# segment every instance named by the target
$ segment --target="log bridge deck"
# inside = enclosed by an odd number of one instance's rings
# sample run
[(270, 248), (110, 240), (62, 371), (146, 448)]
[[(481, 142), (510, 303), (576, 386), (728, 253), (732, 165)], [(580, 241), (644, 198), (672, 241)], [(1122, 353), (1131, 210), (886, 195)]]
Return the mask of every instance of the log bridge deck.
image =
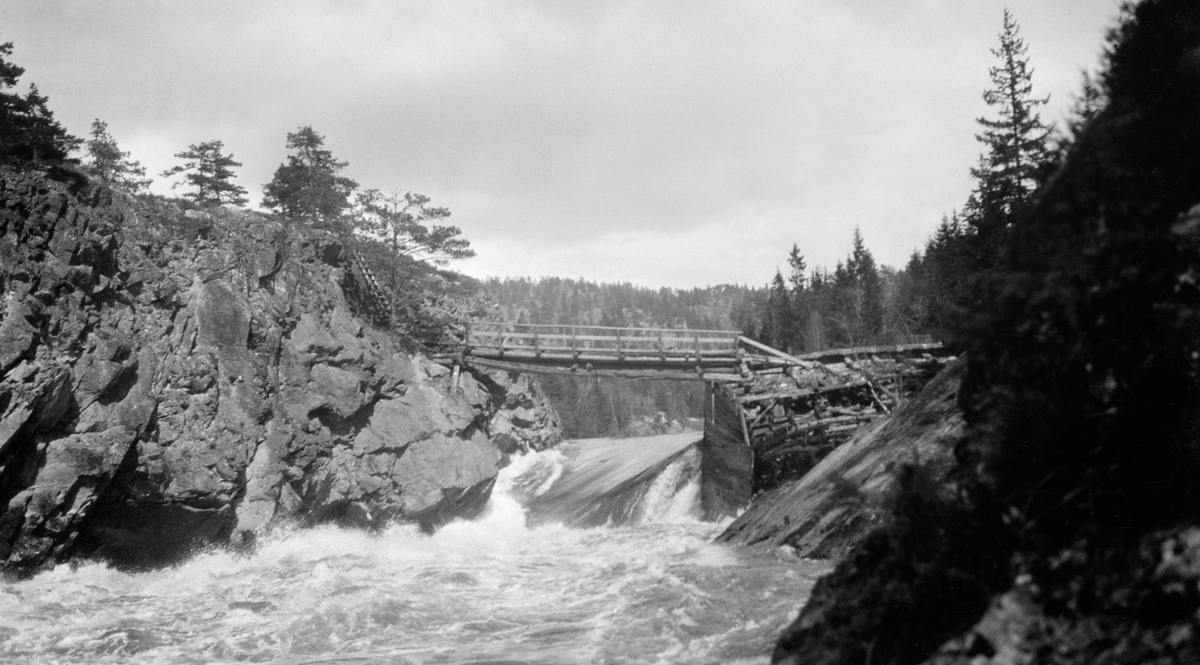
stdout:
[(922, 344), (830, 350), (794, 356), (782, 352), (743, 336), (740, 331), (529, 324), (517, 324), (501, 322), (473, 322), (468, 325), (462, 342), (451, 346), (457, 348), (453, 355), (473, 365), (533, 373), (552, 374), (590, 373), (621, 378), (738, 382), (749, 381), (756, 373), (795, 367), (810, 368), (829, 359), (870, 355), (898, 355), (917, 354), (941, 348), (941, 344)]

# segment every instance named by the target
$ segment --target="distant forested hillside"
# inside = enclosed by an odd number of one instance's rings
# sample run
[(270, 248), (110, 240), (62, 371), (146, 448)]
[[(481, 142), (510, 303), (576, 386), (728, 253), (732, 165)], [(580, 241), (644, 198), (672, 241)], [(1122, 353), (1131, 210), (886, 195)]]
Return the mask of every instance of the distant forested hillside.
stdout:
[(667, 288), (653, 289), (625, 283), (611, 284), (547, 276), (536, 281), (528, 279), (489, 279), (481, 283), (481, 293), (495, 305), (488, 318), (524, 323), (592, 325), (630, 327), (663, 327), (701, 329), (733, 329), (752, 332), (758, 320), (758, 308), (766, 298), (766, 289), (732, 285), (722, 285), (684, 290)]

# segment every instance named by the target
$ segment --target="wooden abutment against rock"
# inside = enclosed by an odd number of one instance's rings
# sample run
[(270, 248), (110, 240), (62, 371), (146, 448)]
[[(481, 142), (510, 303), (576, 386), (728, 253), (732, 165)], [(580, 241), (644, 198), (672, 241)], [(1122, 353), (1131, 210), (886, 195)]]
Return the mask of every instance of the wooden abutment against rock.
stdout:
[(949, 359), (941, 344), (927, 343), (828, 350), (792, 356), (745, 337), (736, 331), (539, 325), (475, 321), (442, 357), (461, 363), (534, 374), (602, 375), (616, 378), (703, 381), (707, 383), (701, 462), (701, 504), (710, 519), (735, 514), (747, 505), (754, 494), (800, 476), (865, 423), (889, 411), (931, 379)]

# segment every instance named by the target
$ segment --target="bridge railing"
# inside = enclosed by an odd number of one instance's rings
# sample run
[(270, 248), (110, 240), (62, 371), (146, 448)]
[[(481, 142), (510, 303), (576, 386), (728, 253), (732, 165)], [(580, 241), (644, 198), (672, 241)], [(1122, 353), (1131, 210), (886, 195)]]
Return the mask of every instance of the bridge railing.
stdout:
[(474, 352), (494, 352), (500, 354), (515, 352), (537, 356), (559, 356), (600, 355), (622, 358), (737, 357), (740, 332), (724, 330), (700, 330), (533, 324), (516, 324), (504, 322), (471, 322), (467, 330), (466, 343)]

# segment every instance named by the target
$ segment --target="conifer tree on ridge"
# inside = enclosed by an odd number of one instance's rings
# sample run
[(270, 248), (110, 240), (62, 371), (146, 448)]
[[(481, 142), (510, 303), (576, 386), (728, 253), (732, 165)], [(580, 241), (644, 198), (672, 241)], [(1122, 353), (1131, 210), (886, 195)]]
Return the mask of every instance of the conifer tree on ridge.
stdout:
[(287, 134), (286, 148), (295, 151), (277, 169), (271, 182), (264, 186), (263, 206), (288, 218), (314, 225), (341, 228), (340, 217), (350, 206), (349, 197), (359, 185), (356, 181), (338, 174), (349, 164), (333, 157), (332, 152), (324, 147), (324, 138), (309, 125)]
[[(184, 164), (176, 166), (163, 172), (161, 176), (169, 178), (183, 173), (185, 181), (196, 190), (183, 195), (200, 205), (211, 206), (224, 204), (243, 205), (247, 202), (246, 189), (233, 182), (234, 174), (231, 167), (240, 167), (242, 164), (223, 152), (223, 142), (219, 140), (213, 140), (191, 145), (187, 150), (176, 153), (175, 157), (186, 160)], [(171, 187), (178, 187), (178, 182)]]
[(1041, 121), (1037, 108), (1048, 103), (1049, 97), (1037, 98), (1032, 96), (1032, 69), (1029, 65), (1026, 46), (1019, 34), (1019, 27), (1009, 10), (1005, 8), (999, 48), (991, 51), (1001, 61), (988, 69), (993, 86), (983, 92), (983, 100), (997, 111), (996, 119), (981, 117), (976, 120), (982, 131), (975, 136), (985, 149), (978, 166), (970, 171), (977, 184), (964, 211), (973, 230), (989, 239), (1006, 227), (1013, 212), (1023, 203), (1039, 184), (1038, 174), (1051, 157), (1048, 144), (1052, 129)]
[(89, 160), (83, 165), (105, 183), (135, 193), (143, 191), (148, 187), (151, 181), (146, 176), (146, 170), (139, 162), (130, 159), (130, 153), (121, 150), (114, 138), (108, 132), (106, 122), (96, 119), (92, 122), (91, 137), (84, 143)]

